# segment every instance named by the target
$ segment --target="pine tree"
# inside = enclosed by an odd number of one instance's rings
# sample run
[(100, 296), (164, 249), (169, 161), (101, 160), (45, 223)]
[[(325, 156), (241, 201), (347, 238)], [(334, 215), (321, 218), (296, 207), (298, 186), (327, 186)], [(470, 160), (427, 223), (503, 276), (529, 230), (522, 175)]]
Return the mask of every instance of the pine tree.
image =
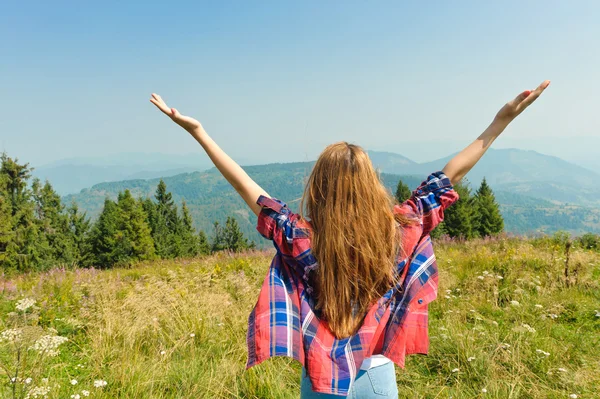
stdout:
[(0, 266), (4, 267), (7, 260), (8, 248), (13, 239), (13, 229), (12, 208), (7, 189), (7, 182), (8, 178), (4, 175), (0, 173)]
[(470, 189), (467, 182), (462, 181), (453, 187), (459, 195), (459, 200), (450, 207), (445, 210), (443, 226), (443, 232), (451, 237), (470, 239), (476, 237), (477, 233), (474, 227), (476, 215), (476, 211)]
[(399, 180), (396, 191), (395, 196), (396, 200), (401, 204), (411, 197), (412, 193), (408, 186), (401, 181), (403, 180)]
[(484, 237), (498, 234), (504, 229), (504, 222), (500, 211), (499, 206), (491, 189), (484, 178), (475, 196), (475, 201), (477, 212), (477, 216), (475, 222), (475, 227), (479, 236)]
[(116, 203), (108, 198), (106, 198), (102, 212), (94, 225), (90, 234), (89, 244), (93, 258), (88, 260), (90, 263), (101, 267), (106, 267), (126, 261), (127, 257), (121, 246), (119, 230), (120, 230), (119, 221), (119, 210)]
[(152, 236), (156, 250), (156, 254), (163, 258), (173, 258), (182, 254), (182, 245), (180, 232), (183, 228), (182, 222), (178, 216), (176, 207), (171, 193), (167, 192), (166, 183), (161, 179), (157, 187), (155, 194), (156, 203), (145, 201), (144, 206), (149, 216), (149, 222), (152, 232)]
[[(31, 176), (31, 170), (27, 164), (19, 164), (17, 159), (12, 159), (4, 152), (0, 157), (1, 162), (0, 173), (3, 188), (2, 197), (4, 217), (4, 229), (11, 225), (10, 239), (3, 239), (4, 252), (2, 266), (7, 269), (12, 269), (23, 272), (50, 266), (45, 236), (39, 231), (39, 225), (35, 216), (35, 206), (31, 198), (31, 193), (26, 184)], [(7, 219), (10, 212), (10, 221)]]
[(140, 202), (133, 198), (129, 189), (124, 192), (119, 194), (117, 204), (119, 211), (120, 223), (120, 228), (123, 239), (122, 241), (128, 257), (133, 260), (143, 260), (152, 259), (155, 255), (155, 249), (151, 234), (151, 230), (147, 223), (147, 217)]
[(60, 197), (54, 190), (47, 180), (42, 187), (39, 179), (35, 178), (33, 182), (32, 187), (32, 194), (36, 207), (36, 215), (40, 230), (45, 236), (44, 242), (47, 246), (45, 252), (50, 262), (55, 263), (56, 262), (73, 264), (76, 260), (76, 253), (75, 244), (70, 233), (68, 216), (64, 211), (64, 207)]
[(240, 229), (237, 220), (233, 217), (228, 217), (226, 221), (225, 229), (223, 231), (223, 236), (224, 248), (231, 251), (238, 252), (255, 247), (254, 242), (249, 242)]
[(12, 215), (16, 215), (21, 207), (26, 203), (29, 197), (29, 194), (27, 190), (27, 182), (31, 175), (31, 169), (28, 164), (19, 164), (17, 159), (12, 159), (4, 152), (0, 157), (1, 163), (0, 174), (6, 176), (6, 180), (5, 182), (7, 195), (11, 203), (11, 209)]
[(71, 205), (67, 208), (69, 230), (73, 244), (74, 244), (75, 256), (76, 262), (81, 265), (89, 264), (89, 262), (92, 258), (89, 243), (88, 236), (90, 232), (91, 224), (90, 220), (87, 217), (86, 213), (81, 214), (75, 201), (72, 201)]
[(209, 242), (208, 238), (205, 232), (201, 230), (200, 230), (198, 234), (199, 246), (199, 254), (204, 255), (210, 254), (211, 250), (211, 246)]
[(185, 201), (182, 201), (182, 213), (181, 226), (179, 236), (181, 240), (181, 251), (180, 256), (197, 256), (200, 252), (200, 236), (195, 234), (196, 232), (193, 226), (193, 221), (190, 213)]
[(212, 241), (211, 247), (211, 251), (214, 252), (221, 251), (226, 249), (224, 229), (221, 226), (218, 221), (213, 222), (214, 235)]

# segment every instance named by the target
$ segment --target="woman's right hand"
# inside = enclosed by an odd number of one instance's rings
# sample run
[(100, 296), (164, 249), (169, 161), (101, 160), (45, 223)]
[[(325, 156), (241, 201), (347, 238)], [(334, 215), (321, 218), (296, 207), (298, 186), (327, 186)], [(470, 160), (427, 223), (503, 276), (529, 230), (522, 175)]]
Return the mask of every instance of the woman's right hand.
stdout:
[(173, 121), (186, 130), (190, 133), (199, 130), (203, 129), (199, 121), (191, 117), (182, 115), (174, 108), (169, 108), (161, 97), (157, 94), (153, 93), (150, 102), (152, 103)]

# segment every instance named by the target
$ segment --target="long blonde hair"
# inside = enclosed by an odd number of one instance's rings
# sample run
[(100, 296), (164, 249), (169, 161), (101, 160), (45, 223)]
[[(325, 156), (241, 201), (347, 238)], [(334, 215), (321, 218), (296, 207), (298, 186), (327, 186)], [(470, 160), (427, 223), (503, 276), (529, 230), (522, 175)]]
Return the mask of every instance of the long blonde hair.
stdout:
[(340, 142), (328, 146), (320, 155), (308, 180), (301, 202), (302, 218), (309, 219), (312, 229), (311, 243), (313, 253), (319, 265), (314, 278), (316, 307), (334, 335), (338, 338), (348, 337), (358, 330), (367, 311), (396, 281), (395, 259), (400, 245), (401, 229), (397, 227), (411, 221), (393, 212), (394, 199), (381, 182), (367, 154), (361, 147), (345, 142)]

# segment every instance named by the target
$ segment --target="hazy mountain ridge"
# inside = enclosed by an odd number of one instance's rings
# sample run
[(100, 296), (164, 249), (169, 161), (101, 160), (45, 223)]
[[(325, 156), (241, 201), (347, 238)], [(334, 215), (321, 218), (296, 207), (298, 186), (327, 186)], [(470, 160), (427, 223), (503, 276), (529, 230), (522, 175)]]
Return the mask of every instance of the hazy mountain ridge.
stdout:
[[(542, 154), (529, 150), (507, 149), (490, 149), (469, 173), (466, 178), (476, 187), (484, 177), (494, 189), (517, 193), (531, 197), (540, 198), (557, 203), (568, 203), (594, 207), (600, 206), (600, 187), (597, 182), (600, 181), (600, 174), (556, 157)], [(397, 168), (390, 170), (390, 165), (385, 163), (379, 164), (374, 159), (373, 164), (385, 172), (400, 174), (420, 175), (424, 176), (433, 171), (442, 169), (455, 154), (431, 162), (406, 164), (401, 169)]]
[[(195, 222), (195, 227), (212, 233), (212, 222), (217, 221), (223, 222), (227, 216), (235, 214), (243, 231), (253, 239), (260, 240), (255, 228), (256, 217), (248, 211), (244, 202), (216, 169), (212, 168), (206, 171), (181, 174), (164, 178), (168, 190), (172, 192), (174, 200), (179, 203), (185, 198)], [(584, 206), (557, 204), (551, 201), (496, 188), (496, 194), (505, 220), (506, 230), (515, 233), (550, 233), (557, 230), (567, 230), (579, 233), (586, 231), (600, 232), (600, 210)], [(305, 182), (315, 162), (299, 162), (293, 163), (260, 165), (243, 167), (253, 179), (254, 179), (271, 195), (287, 202), (292, 209), (297, 210)], [(93, 218), (100, 213), (104, 200), (107, 196), (115, 200), (119, 191), (130, 189), (134, 196), (153, 197), (159, 178), (145, 180), (141, 179), (97, 184), (74, 195), (64, 197), (67, 203), (74, 199)], [(413, 189), (432, 171), (440, 168), (434, 168), (427, 173), (404, 176), (385, 173), (381, 174), (382, 181), (393, 193), (400, 178)]]

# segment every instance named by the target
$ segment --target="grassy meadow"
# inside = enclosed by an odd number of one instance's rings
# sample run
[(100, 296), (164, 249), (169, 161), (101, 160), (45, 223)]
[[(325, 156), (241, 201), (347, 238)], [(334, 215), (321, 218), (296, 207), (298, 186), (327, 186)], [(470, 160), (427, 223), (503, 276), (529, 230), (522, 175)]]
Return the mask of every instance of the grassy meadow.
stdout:
[[(235, 255), (223, 253), (210, 257), (141, 263), (131, 267), (106, 270), (57, 268), (47, 272), (0, 278), (0, 398), (23, 398), (297, 398), (299, 394), (300, 366), (291, 360), (277, 357), (245, 372), (246, 351), (245, 338), (247, 317), (255, 302), (273, 252), (269, 251)], [(438, 299), (430, 305), (430, 355), (410, 355), (405, 369), (396, 368), (400, 398), (600, 398), (600, 253), (574, 248), (569, 252), (569, 278), (565, 278), (565, 246), (550, 239), (522, 240), (513, 237), (462, 243), (441, 240), (436, 243), (440, 280)]]

